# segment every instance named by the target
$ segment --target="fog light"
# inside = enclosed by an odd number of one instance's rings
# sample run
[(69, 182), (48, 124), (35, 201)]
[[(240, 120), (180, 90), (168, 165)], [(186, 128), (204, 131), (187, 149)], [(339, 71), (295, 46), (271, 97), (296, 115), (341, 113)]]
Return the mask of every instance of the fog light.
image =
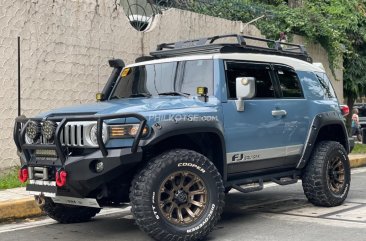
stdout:
[(99, 173), (103, 171), (104, 169), (104, 163), (102, 161), (98, 161), (95, 165), (95, 169), (97, 173)]

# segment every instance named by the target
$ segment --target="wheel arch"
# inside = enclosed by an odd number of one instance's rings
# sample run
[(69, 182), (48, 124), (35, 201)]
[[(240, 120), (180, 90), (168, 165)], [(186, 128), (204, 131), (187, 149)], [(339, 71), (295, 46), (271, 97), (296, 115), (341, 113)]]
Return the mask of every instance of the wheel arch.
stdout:
[(297, 166), (298, 169), (301, 169), (305, 167), (312, 153), (314, 148), (319, 142), (327, 140), (339, 142), (345, 149), (348, 154), (350, 150), (347, 131), (343, 121), (339, 116), (338, 112), (327, 112), (323, 113), (317, 115), (313, 120), (309, 131), (307, 140), (305, 144), (302, 156)]
[(214, 164), (222, 176), (224, 182), (227, 180), (226, 155), (225, 143), (222, 129), (217, 122), (211, 123), (210, 122), (198, 123), (191, 122), (187, 123), (181, 123), (161, 123), (153, 126), (153, 137), (143, 143), (144, 155), (144, 159), (147, 161), (153, 157), (158, 155), (168, 150), (179, 148), (184, 149), (190, 149), (202, 154), (209, 158)]

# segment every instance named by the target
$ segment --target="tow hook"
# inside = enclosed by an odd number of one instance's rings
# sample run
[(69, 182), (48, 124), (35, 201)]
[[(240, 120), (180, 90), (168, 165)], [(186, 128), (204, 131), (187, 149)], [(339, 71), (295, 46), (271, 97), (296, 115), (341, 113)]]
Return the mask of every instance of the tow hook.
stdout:
[(55, 177), (57, 186), (59, 187), (63, 187), (66, 183), (67, 179), (67, 175), (66, 171), (62, 170), (60, 170), (56, 172), (56, 176)]
[(35, 196), (36, 203), (38, 207), (42, 208), (45, 204), (45, 199), (43, 194), (42, 194), (38, 196)]

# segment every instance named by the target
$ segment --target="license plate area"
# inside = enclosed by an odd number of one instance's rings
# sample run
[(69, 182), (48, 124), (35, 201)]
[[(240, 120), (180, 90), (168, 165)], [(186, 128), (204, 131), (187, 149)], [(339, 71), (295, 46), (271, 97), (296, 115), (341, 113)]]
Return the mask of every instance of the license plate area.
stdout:
[(57, 188), (56, 183), (55, 181), (33, 180), (30, 180), (26, 187), (26, 191), (28, 191), (30, 195), (43, 195), (47, 197), (55, 197), (57, 192)]

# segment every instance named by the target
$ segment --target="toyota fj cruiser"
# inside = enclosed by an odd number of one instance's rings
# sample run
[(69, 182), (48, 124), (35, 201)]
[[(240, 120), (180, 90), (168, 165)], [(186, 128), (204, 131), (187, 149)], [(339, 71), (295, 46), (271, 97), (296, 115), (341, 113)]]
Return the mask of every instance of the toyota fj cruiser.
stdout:
[[(69, 223), (87, 221), (96, 215), (101, 208), (126, 202), (131, 202), (133, 215), (139, 227), (157, 240), (196, 240), (205, 237), (213, 228), (223, 211), (225, 192), (232, 188), (244, 193), (262, 190), (264, 182), (274, 182), (281, 185), (296, 183), (301, 178), (305, 196), (315, 205), (328, 207), (342, 204), (346, 198), (350, 187), (349, 140), (335, 92), (324, 71), (314, 65), (303, 46), (242, 35), (226, 35), (161, 45), (149, 56), (141, 57), (133, 64), (125, 66), (122, 60), (111, 60), (112, 73), (102, 93), (97, 95), (98, 103), (69, 107), (50, 111), (32, 118), (18, 117), (15, 122), (14, 139), (21, 158), (20, 181), (27, 182), (27, 190), (35, 197), (46, 214), (61, 223)], [(271, 47), (259, 47), (249, 44), (247, 40), (265, 43)], [(229, 38), (236, 40), (224, 43)]]

